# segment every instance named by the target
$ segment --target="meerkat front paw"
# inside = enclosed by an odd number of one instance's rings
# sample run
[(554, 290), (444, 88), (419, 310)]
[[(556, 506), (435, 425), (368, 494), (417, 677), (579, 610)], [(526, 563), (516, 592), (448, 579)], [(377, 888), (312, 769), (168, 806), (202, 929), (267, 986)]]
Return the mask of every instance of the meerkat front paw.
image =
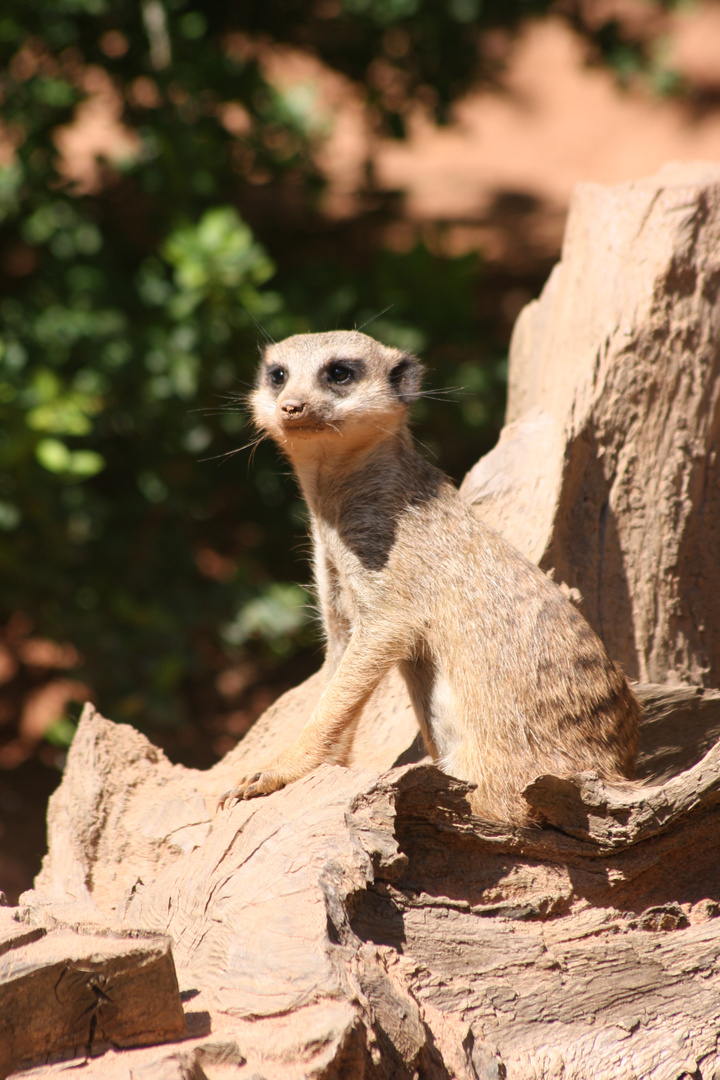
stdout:
[(315, 768), (324, 763), (340, 763), (338, 753), (330, 754), (318, 751), (317, 746), (309, 748), (299, 740), (275, 758), (262, 770), (243, 776), (237, 785), (221, 796), (218, 802), (218, 809), (223, 809), (234, 802), (272, 793), (307, 775)]
[(231, 806), (234, 802), (269, 794), (282, 788), (290, 781), (277, 770), (270, 768), (243, 777), (237, 785), (227, 791), (218, 799), (217, 810), (221, 810)]

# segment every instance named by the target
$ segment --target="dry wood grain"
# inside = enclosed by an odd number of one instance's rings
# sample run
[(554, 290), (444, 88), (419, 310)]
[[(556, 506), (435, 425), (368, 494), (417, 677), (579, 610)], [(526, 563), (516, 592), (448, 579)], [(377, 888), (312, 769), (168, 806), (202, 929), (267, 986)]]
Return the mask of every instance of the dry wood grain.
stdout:
[(4, 1077), (21, 1066), (76, 1056), (90, 1057), (113, 1047), (127, 1047), (175, 1040), (185, 1035), (185, 1023), (169, 940), (80, 934), (73, 930), (54, 930), (28, 941), (28, 937), (38, 928), (26, 927), (25, 941), (19, 936), (0, 958), (0, 1076)]

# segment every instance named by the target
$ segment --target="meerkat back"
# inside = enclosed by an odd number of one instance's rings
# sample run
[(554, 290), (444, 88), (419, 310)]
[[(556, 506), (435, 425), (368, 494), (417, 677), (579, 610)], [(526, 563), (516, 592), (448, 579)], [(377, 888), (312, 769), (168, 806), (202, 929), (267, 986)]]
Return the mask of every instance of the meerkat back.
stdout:
[(440, 576), (436, 592), (430, 587), (421, 588), (431, 605), (422, 658), (400, 664), (418, 715), (424, 712), (434, 759), (448, 773), (478, 784), (472, 805), (485, 816), (525, 820), (528, 808), (521, 796), (522, 788), (540, 774), (570, 775), (590, 768), (613, 780), (632, 777), (637, 749), (638, 704), (622, 672), (610, 661), (599, 638), (562, 592), (548, 577), (473, 515), (458, 492), (443, 492), (443, 534), (439, 527), (427, 529), (426, 553)]

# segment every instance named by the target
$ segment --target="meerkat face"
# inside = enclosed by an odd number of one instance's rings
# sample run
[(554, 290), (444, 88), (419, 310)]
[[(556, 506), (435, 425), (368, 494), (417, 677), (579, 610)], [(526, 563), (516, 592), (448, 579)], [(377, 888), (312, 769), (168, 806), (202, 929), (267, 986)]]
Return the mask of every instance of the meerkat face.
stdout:
[(359, 442), (375, 441), (395, 431), (404, 423), (408, 407), (419, 394), (421, 366), (414, 357), (383, 345), (357, 331), (338, 331), (329, 333), (297, 335), (267, 347), (261, 361), (251, 401), (253, 418), (257, 427), (266, 432), (291, 454), (299, 449), (309, 450), (308, 442), (319, 444), (329, 441), (350, 446)]

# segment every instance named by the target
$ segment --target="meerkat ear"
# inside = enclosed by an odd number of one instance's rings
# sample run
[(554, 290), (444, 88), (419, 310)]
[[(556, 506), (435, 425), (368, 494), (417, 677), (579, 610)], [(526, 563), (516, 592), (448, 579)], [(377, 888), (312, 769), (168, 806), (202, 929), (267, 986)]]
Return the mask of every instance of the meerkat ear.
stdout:
[(394, 392), (403, 404), (411, 404), (419, 396), (423, 370), (421, 363), (412, 354), (403, 354), (390, 370), (389, 381)]

